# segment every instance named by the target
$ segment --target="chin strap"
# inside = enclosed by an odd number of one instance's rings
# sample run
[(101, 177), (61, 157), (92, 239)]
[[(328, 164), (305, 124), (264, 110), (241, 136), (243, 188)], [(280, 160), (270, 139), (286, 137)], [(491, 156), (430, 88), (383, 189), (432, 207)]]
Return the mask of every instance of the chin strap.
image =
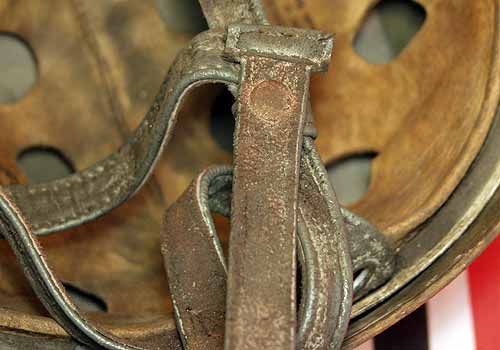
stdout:
[[(201, 84), (224, 83), (238, 95), (234, 172), (228, 168), (216, 168), (203, 172), (177, 203), (168, 210), (162, 236), (164, 253), (180, 336), (185, 349), (222, 349), (224, 342), (227, 349), (334, 349), (340, 347), (348, 324), (352, 299), (353, 254), (354, 271), (363, 271), (355, 284), (356, 297), (383, 283), (391, 275), (394, 265), (393, 256), (382, 235), (364, 221), (346, 212), (347, 227), (311, 137), (314, 133), (308, 100), (309, 72), (325, 70), (330, 56), (332, 38), (319, 32), (242, 24), (229, 26), (225, 32), (217, 29), (198, 35), (189, 47), (179, 55), (149, 112), (127, 143), (116, 152), (84, 171), (46, 184), (16, 185), (0, 188), (0, 231), (14, 250), (30, 283), (47, 310), (69, 334), (90, 347), (118, 350), (143, 349), (126, 339), (120, 339), (87, 320), (74, 305), (50, 268), (36, 237), (76, 226), (97, 218), (123, 203), (143, 185), (172, 135), (179, 106), (185, 94)], [(211, 210), (230, 216), (232, 225), (228, 269), (210, 215)], [(258, 23), (260, 11), (253, 1), (228, 1), (237, 8), (250, 11)], [(179, 346), (178, 334), (168, 334), (168, 344), (158, 344), (157, 349)], [(301, 283), (297, 289), (297, 255), (301, 272)], [(300, 323), (296, 325), (298, 301)]]
[[(354, 298), (358, 298), (383, 284), (392, 275), (394, 268), (394, 255), (384, 236), (368, 223), (338, 205), (311, 137), (305, 137), (300, 165), (299, 204), (297, 239), (299, 269), (301, 276), (297, 336), (297, 349), (339, 349), (350, 318), (352, 269), (361, 277), (355, 280)], [(162, 231), (162, 249), (179, 332), (185, 349), (221, 349), (224, 343), (225, 323), (227, 264), (212, 218), (213, 212), (227, 217), (231, 215), (233, 172), (232, 167), (213, 167), (202, 172), (178, 200), (167, 210)]]

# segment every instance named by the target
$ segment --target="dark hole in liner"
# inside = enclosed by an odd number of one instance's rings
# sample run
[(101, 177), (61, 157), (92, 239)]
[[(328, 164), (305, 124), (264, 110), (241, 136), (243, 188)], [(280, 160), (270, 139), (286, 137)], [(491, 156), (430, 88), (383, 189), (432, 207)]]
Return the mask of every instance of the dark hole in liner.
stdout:
[(108, 308), (104, 300), (92, 292), (86, 291), (67, 282), (62, 283), (65, 288), (67, 293), (70, 295), (73, 302), (80, 310), (85, 311), (96, 312), (94, 311), (107, 312)]
[(411, 41), (420, 29), (424, 23), (426, 18), (426, 13), (424, 8), (416, 2), (408, 0), (382, 0), (376, 4), (366, 16), (354, 40), (354, 50), (369, 63), (380, 64), (388, 63), (398, 56)]
[(300, 309), (299, 305), (300, 306), (303, 300), (303, 296), (302, 291), (304, 281), (303, 280), (302, 269), (303, 269), (302, 265), (299, 260), (298, 255), (297, 257), (297, 272), (296, 289), (297, 311), (298, 313)]
[(67, 176), (74, 173), (74, 167), (68, 158), (60, 151), (55, 148), (46, 146), (32, 146), (20, 152), (17, 158), (17, 164), (27, 177), (31, 183), (39, 183), (49, 181)]
[(30, 45), (26, 41), (16, 34), (7, 32), (0, 32), (0, 103), (14, 103), (26, 96), (36, 82), (38, 77), (38, 68), (36, 56)]
[(176, 32), (196, 34), (208, 29), (208, 25), (199, 4), (198, 0), (156, 0), (157, 8), (160, 16), (169, 30), (172, 30)]
[(235, 101), (234, 97), (227, 89), (223, 89), (219, 95), (216, 98), (212, 107), (211, 119), (210, 122), (210, 131), (212, 136), (220, 147), (229, 152), (233, 152), (233, 137), (235, 126), (235, 120), (232, 111), (232, 107)]
[(330, 180), (334, 188), (339, 201), (341, 204), (346, 205), (352, 204), (360, 200), (366, 193), (370, 187), (371, 179), (371, 171), (373, 159), (378, 155), (373, 152), (366, 153), (348, 156), (337, 161), (327, 167)]

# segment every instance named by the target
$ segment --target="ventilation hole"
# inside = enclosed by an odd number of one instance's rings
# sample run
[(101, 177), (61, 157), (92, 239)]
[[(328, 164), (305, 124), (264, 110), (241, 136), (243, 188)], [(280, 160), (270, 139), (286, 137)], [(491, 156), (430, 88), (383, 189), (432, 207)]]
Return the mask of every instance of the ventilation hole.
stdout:
[(24, 97), (34, 85), (37, 79), (37, 65), (35, 56), (30, 46), (22, 38), (10, 33), (0, 33), (0, 103), (13, 103)]
[(387, 63), (399, 55), (419, 30), (425, 21), (426, 15), (425, 9), (417, 3), (409, 0), (382, 0), (369, 12), (356, 36), (354, 43), (354, 48), (359, 55), (371, 63), (380, 64)]
[(235, 120), (232, 111), (232, 107), (235, 102), (233, 95), (225, 88), (216, 98), (213, 104), (210, 125), (210, 131), (212, 136), (220, 147), (229, 152), (233, 152), (233, 137), (235, 126)]
[(39, 146), (41, 147), (32, 147), (25, 150), (18, 155), (17, 162), (18, 167), (20, 168), (27, 177), (31, 183), (38, 183), (45, 182), (64, 177), (74, 172), (74, 169), (70, 161), (59, 150), (52, 148)]
[(81, 311), (94, 312), (98, 311), (103, 312), (107, 312), (108, 308), (104, 300), (93, 293), (84, 290), (69, 283), (63, 282), (63, 287), (64, 285), (66, 291), (70, 296), (73, 302)]
[(206, 21), (200, 6), (198, 0), (156, 0), (158, 10), (162, 19), (169, 30), (185, 33), (199, 33), (209, 28)]
[(371, 170), (372, 162), (376, 155), (375, 153), (366, 153), (368, 154), (356, 155), (344, 158), (327, 167), (330, 180), (336, 192), (339, 202), (343, 205), (350, 205), (360, 200), (365, 195), (369, 188), (371, 180)]

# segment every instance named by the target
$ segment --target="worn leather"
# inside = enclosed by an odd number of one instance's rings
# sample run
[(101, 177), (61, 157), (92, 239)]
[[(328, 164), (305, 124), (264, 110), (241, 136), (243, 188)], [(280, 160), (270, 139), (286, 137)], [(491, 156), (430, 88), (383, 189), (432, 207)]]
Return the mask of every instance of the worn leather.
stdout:
[[(180, 103), (171, 96), (182, 97), (201, 82), (229, 81), (232, 89), (239, 78), (238, 66), (221, 60), (214, 66), (207, 66), (210, 54), (208, 47), (212, 45), (221, 51), (223, 39), (212, 41), (201, 35), (196, 43), (181, 55), (145, 121), (127, 144), (113, 155), (85, 171), (65, 179), (43, 185), (15, 186), (5, 187), (1, 202), (3, 206), (3, 230), (17, 250), (20, 258), (45, 271), (45, 281), (51, 281), (49, 287), (36, 287), (41, 296), (49, 295), (45, 302), (58, 320), (82, 341), (95, 344), (95, 338), (108, 346), (114, 342), (116, 346), (134, 346), (107, 334), (98, 327), (88, 334), (75, 327), (75, 320), (81, 316), (64, 313), (75, 311), (54, 276), (50, 276), (42, 252), (34, 240), (34, 233), (45, 234), (75, 226), (98, 217), (121, 204), (137, 192), (148, 176), (163, 146), (168, 142)], [(475, 170), (470, 173), (476, 181), (468, 180), (470, 176), (466, 177), (466, 186), (453, 196), (431, 220), (407, 237), (401, 248), (402, 259), (396, 278), (375, 293), (360, 301), (355, 308), (355, 315), (361, 315), (384, 299), (388, 299), (440, 257), (469, 227), (498, 187), (498, 159), (493, 152), (498, 128), (491, 131), (483, 156), (478, 158), (478, 164), (482, 164), (479, 176)], [(382, 314), (385, 319), (383, 325), (387, 326), (395, 317), (383, 310), (383, 305), (353, 325), (351, 335), (368, 334), (365, 330), (373, 326)], [(174, 328), (170, 328), (165, 342), (158, 346), (180, 347)], [(397, 315), (402, 300), (394, 299), (387, 309)], [(44, 281), (36, 276), (37, 272), (28, 271), (34, 284), (42, 285)], [(194, 72), (179, 62), (189, 62), (200, 69)], [(54, 304), (54, 300), (67, 307), (66, 312)], [(221, 78), (217, 73), (227, 68), (226, 75)], [(176, 91), (175, 86), (185, 87), (184, 92)], [(22, 254), (22, 240), (28, 249)], [(461, 221), (456, 216), (464, 213)], [(453, 233), (448, 241), (448, 232)], [(403, 295), (409, 295), (405, 288)], [(363, 337), (356, 337), (357, 343)], [(405, 304), (404, 310), (411, 309)], [(469, 254), (465, 248), (463, 255)], [(424, 280), (420, 286), (428, 282)], [(349, 347), (356, 343), (350, 342)], [(171, 117), (169, 111), (174, 112)]]
[[(395, 262), (382, 235), (365, 234), (373, 229), (370, 225), (344, 210), (347, 235), (343, 235), (344, 226), (336, 219), (340, 209), (329, 184), (312, 139), (306, 136), (301, 163), (301, 175), (299, 191), (298, 254), (302, 276), (297, 347), (301, 349), (337, 348), (346, 330), (346, 322), (341, 322), (350, 311), (345, 306), (350, 294), (352, 274), (348, 273), (352, 258), (354, 271), (359, 271), (374, 263), (381, 263), (386, 265), (370, 267), (370, 282), (354, 292), (359, 298), (370, 288), (381, 285), (392, 274)], [(232, 169), (228, 167), (214, 167), (201, 173), (173, 206), (166, 212), (162, 233), (162, 250), (168, 275), (180, 335), (186, 349), (221, 349), (224, 340), (227, 266), (222, 246), (219, 240), (211, 214), (218, 213), (228, 217), (231, 213), (232, 189)], [(339, 251), (345, 236), (348, 240), (349, 257)], [(388, 255), (375, 257), (375, 252)], [(326, 318), (332, 321), (328, 323), (320, 321)], [(374, 243), (378, 249), (367, 246)], [(373, 275), (381, 272), (384, 276)]]
[[(93, 346), (101, 346), (111, 349), (135, 349), (139, 347), (116, 338), (86, 320), (71, 302), (62, 286), (49, 268), (34, 235), (48, 233), (77, 225), (100, 216), (125, 201), (140, 188), (149, 174), (165, 142), (167, 142), (175, 122), (175, 112), (182, 97), (192, 86), (211, 81), (222, 81), (228, 84), (233, 84), (236, 71), (234, 64), (227, 64), (221, 57), (221, 35), (208, 33), (199, 37), (190, 49), (183, 53), (172, 69), (148, 115), (127, 143), (115, 153), (83, 172), (47, 184), (33, 185), (16, 185), (3, 189), (0, 202), (2, 206), (2, 220), (4, 234), (26, 270), (27, 277), (43, 303), (52, 316), (72, 335), (81, 342)], [(350, 265), (346, 265), (346, 273), (350, 276)]]

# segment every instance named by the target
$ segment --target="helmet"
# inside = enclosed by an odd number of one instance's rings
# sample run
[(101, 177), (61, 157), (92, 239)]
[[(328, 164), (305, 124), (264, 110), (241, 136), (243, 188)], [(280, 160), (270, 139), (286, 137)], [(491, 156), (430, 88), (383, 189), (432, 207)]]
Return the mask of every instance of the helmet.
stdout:
[[(0, 31), (24, 41), (36, 58), (37, 82), (22, 100), (0, 106), (2, 141), (0, 163), (0, 230), (5, 238), (0, 266), (1, 341), (14, 348), (72, 349), (81, 345), (113, 349), (217, 348), (225, 338), (227, 348), (280, 348), (296, 341), (299, 348), (352, 348), (385, 329), (429, 299), (463, 270), (499, 232), (500, 137), (496, 111), (499, 97), (496, 48), (498, 2), (421, 2), (427, 18), (413, 41), (390, 64), (368, 64), (353, 49), (352, 41), (373, 3), (355, 4), (344, 0), (314, 1), (200, 0), (210, 30), (196, 35), (205, 24), (199, 19), (189, 29), (175, 23), (181, 18), (157, 13), (167, 2), (101, 1), (97, 3), (53, 0), (0, 2)], [(349, 208), (340, 208), (322, 165), (364, 152), (376, 152), (370, 188), (366, 196)], [(70, 175), (38, 183), (17, 165), (37, 148), (63, 159)], [(233, 123), (236, 115), (235, 148), (218, 134), (217, 122)], [(327, 69), (332, 40), (328, 32), (335, 33), (334, 54), (327, 74), (313, 74), (309, 90), (309, 73)], [(287, 321), (298, 309), (298, 324)]]

